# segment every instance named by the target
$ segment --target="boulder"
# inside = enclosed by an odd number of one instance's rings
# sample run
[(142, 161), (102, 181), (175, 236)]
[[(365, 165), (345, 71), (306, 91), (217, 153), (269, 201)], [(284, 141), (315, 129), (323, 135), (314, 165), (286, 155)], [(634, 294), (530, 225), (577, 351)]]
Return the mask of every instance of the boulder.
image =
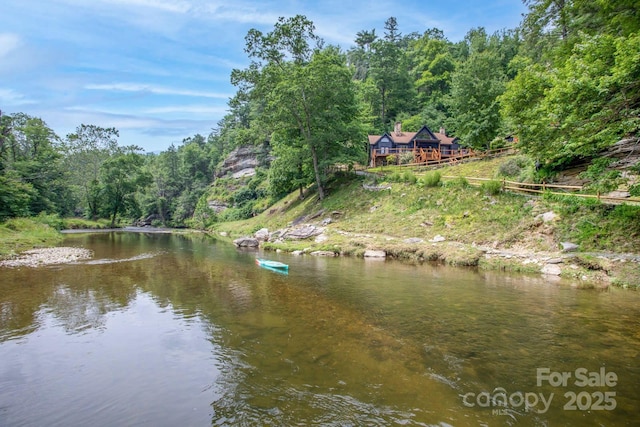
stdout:
[(417, 244), (425, 242), (424, 241), (424, 240), (420, 238), (408, 238), (403, 241), (406, 243), (413, 244)]
[(269, 239), (269, 232), (267, 228), (262, 228), (254, 233), (254, 238), (258, 240), (259, 241), (268, 241)]
[(326, 242), (329, 238), (328, 236), (324, 234), (319, 234), (321, 235), (316, 236), (314, 240), (317, 243), (321, 243)]
[(562, 242), (560, 243), (563, 252), (568, 252), (577, 251), (579, 247), (578, 245), (570, 242)]
[(367, 258), (385, 258), (386, 256), (386, 252), (381, 250), (366, 250), (364, 253), (364, 257)]
[(287, 231), (282, 237), (292, 240), (301, 240), (305, 239), (322, 234), (324, 232), (324, 228), (311, 225), (307, 224)]
[(549, 275), (558, 276), (563, 272), (558, 264), (547, 264), (542, 267), (541, 272), (542, 274)]
[(540, 219), (544, 222), (547, 223), (555, 220), (558, 216), (554, 212), (550, 211), (542, 214), (540, 214), (535, 217), (536, 219)]
[(437, 235), (428, 241), (435, 243), (440, 242), (442, 242), (446, 240), (446, 238), (440, 235)]
[(259, 242), (256, 238), (250, 237), (240, 237), (242, 238), (235, 239), (233, 242), (236, 247), (257, 247), (259, 246)]

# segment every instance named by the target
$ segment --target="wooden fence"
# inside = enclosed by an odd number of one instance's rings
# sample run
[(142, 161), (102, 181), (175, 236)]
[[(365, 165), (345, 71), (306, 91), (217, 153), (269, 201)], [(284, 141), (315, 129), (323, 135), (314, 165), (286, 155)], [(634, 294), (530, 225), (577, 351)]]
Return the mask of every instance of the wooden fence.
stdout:
[(429, 167), (450, 166), (466, 162), (472, 160), (477, 160), (511, 154), (515, 154), (515, 149), (511, 147), (507, 147), (498, 149), (482, 151), (477, 151), (469, 150), (445, 157), (444, 155), (440, 158), (423, 162), (394, 165), (389, 165), (396, 167), (409, 167), (416, 168)]
[(640, 198), (634, 197), (618, 197), (609, 195), (577, 193), (584, 190), (583, 186), (578, 186), (540, 183), (542, 184), (520, 182), (503, 179), (496, 179), (454, 176), (442, 176), (443, 179), (458, 179), (463, 178), (468, 181), (470, 185), (481, 186), (483, 182), (496, 181), (500, 182), (503, 191), (512, 191), (539, 195), (544, 194), (549, 194), (567, 196), (567, 195), (584, 198), (597, 199), (604, 203), (614, 204), (625, 203), (640, 204)]

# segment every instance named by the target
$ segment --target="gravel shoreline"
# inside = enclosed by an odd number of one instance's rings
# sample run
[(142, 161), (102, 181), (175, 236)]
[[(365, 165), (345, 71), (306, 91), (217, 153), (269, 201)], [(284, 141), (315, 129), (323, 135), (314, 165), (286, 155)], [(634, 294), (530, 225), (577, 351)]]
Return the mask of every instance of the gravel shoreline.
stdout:
[(93, 258), (93, 251), (84, 248), (72, 247), (53, 247), (51, 248), (44, 248), (29, 250), (21, 253), (15, 257), (10, 259), (0, 260), (0, 267), (37, 267), (49, 265), (70, 263), (82, 260)]

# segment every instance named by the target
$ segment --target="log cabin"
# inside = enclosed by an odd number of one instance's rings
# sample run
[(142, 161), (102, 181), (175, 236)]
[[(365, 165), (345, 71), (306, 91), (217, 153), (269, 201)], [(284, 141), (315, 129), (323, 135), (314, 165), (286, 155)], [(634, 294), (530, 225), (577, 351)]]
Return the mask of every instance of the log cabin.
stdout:
[(369, 163), (371, 167), (379, 166), (388, 163), (387, 158), (394, 154), (397, 163), (401, 154), (411, 152), (414, 156), (413, 163), (425, 163), (430, 161), (446, 159), (463, 154), (470, 150), (460, 147), (458, 138), (447, 136), (444, 128), (440, 128), (440, 132), (433, 132), (425, 125), (416, 132), (402, 132), (401, 122), (396, 122), (392, 133), (386, 132), (382, 135), (368, 135), (369, 145)]

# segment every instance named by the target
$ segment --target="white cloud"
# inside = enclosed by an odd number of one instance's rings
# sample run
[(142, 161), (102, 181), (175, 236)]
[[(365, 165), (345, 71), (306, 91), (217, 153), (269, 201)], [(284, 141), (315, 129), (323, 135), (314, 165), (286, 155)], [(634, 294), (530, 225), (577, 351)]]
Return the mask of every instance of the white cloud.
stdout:
[(142, 112), (148, 114), (158, 114), (179, 113), (202, 114), (224, 114), (228, 111), (228, 107), (224, 106), (195, 105), (194, 105), (173, 105), (169, 106), (166, 106), (154, 108), (150, 108)]
[(20, 37), (16, 34), (10, 33), (0, 33), (0, 59), (6, 56), (10, 53), (15, 50), (21, 45), (21, 41)]
[(152, 9), (156, 9), (167, 12), (178, 13), (184, 14), (190, 11), (192, 7), (188, 1), (174, 1), (152, 0), (101, 0), (105, 3), (122, 5), (125, 6), (140, 7)]
[(37, 102), (27, 98), (23, 95), (11, 89), (6, 89), (0, 88), (0, 104), (17, 106), (18, 105), (34, 104)]
[(113, 84), (90, 84), (85, 86), (85, 89), (92, 90), (114, 91), (135, 92), (143, 92), (161, 95), (173, 95), (210, 98), (223, 99), (228, 99), (233, 95), (222, 93), (183, 89), (170, 88), (159, 86), (130, 83), (115, 83)]

